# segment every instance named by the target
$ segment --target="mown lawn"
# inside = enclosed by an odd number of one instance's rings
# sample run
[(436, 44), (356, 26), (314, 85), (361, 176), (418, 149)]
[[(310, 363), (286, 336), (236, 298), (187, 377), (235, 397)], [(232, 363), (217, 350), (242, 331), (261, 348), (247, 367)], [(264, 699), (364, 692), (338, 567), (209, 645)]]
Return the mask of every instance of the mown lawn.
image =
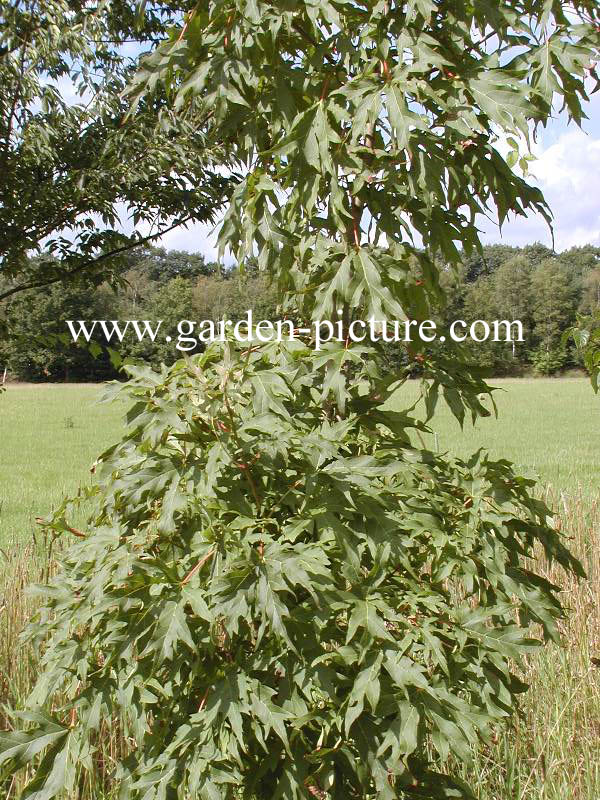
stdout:
[(23, 385), (10, 385), (0, 397), (0, 542), (29, 539), (35, 527), (35, 516), (45, 516), (64, 494), (76, 492), (77, 488), (91, 479), (90, 467), (97, 456), (121, 435), (124, 404), (97, 403), (103, 389), (100, 385), (27, 384)]
[[(520, 468), (536, 472), (545, 484), (550, 484), (555, 490), (573, 492), (581, 487), (586, 492), (600, 490), (600, 396), (595, 396), (589, 383), (585, 378), (567, 379), (499, 379), (489, 382), (498, 389), (494, 394), (499, 415), (478, 420), (475, 427), (467, 420), (462, 431), (446, 405), (440, 400), (439, 412), (430, 424), (437, 434), (437, 439), (431, 438), (433, 447), (465, 457), (480, 447), (486, 447), (494, 457), (511, 459)], [(417, 383), (411, 381), (398, 394), (398, 402), (405, 406), (408, 398), (417, 399)]]

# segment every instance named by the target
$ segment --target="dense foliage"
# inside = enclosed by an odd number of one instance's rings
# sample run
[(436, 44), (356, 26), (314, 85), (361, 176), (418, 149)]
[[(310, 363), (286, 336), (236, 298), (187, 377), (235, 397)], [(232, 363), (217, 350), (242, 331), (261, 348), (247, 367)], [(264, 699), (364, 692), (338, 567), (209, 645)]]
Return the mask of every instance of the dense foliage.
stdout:
[(124, 120), (128, 106), (121, 94), (132, 74), (139, 55), (165, 36), (165, 29), (186, 11), (186, 2), (143, 3), (136, 15), (129, 2), (83, 3), (66, 0), (6, 0), (0, 8), (0, 301), (33, 287), (77, 280), (89, 282), (117, 281), (124, 266), (123, 254), (140, 242), (152, 241), (180, 223), (212, 219), (226, 196), (228, 181), (211, 171), (211, 159), (217, 150), (206, 124), (178, 125), (176, 136), (170, 126), (164, 97), (156, 94), (142, 103), (134, 125)]
[[(100, 458), (89, 529), (71, 527), (67, 502), (48, 524), (53, 532), (82, 539), (64, 557), (64, 570), (43, 592), (46, 600), (28, 634), (43, 650), (43, 670), (22, 717), (29, 724), (1, 740), (0, 757), (8, 774), (34, 759), (35, 775), (24, 795), (31, 800), (48, 800), (65, 787), (72, 794), (92, 762), (99, 721), (124, 727), (130, 747), (109, 778), (125, 798), (232, 799), (471, 797), (469, 788), (448, 774), (450, 753), (466, 761), (471, 747), (510, 716), (524, 687), (515, 674), (520, 657), (555, 632), (562, 610), (556, 588), (534, 572), (527, 560), (537, 549), (569, 570), (580, 570), (551, 525), (551, 515), (509, 463), (477, 453), (464, 464), (417, 446), (422, 425), (392, 392), (399, 382), (382, 368), (381, 343), (332, 342), (316, 353), (309, 338), (293, 345), (216, 346), (159, 372), (135, 367), (124, 390), (133, 400), (127, 437)], [(149, 59), (138, 76), (136, 100), (143, 104), (148, 88), (163, 85), (183, 125), (209, 112), (219, 138), (227, 139), (240, 174), (219, 235), (222, 250), (230, 248), (239, 264), (256, 255), (259, 268), (272, 278), (287, 309), (297, 320), (339, 319), (345, 333), (357, 317), (423, 319), (443, 308), (442, 270), (479, 251), (477, 216), (492, 205), (502, 222), (508, 213), (547, 212), (541, 193), (514, 172), (532, 124), (547, 121), (557, 94), (576, 121), (587, 96), (583, 81), (600, 49), (600, 10), (594, 0), (508, 0), (497, 5), (426, 0), (376, 3), (216, 0), (201, 4)], [(408, 345), (406, 366), (420, 364), (426, 408), (433, 415), (440, 391), (459, 420), (487, 413), (481, 399), (487, 388), (460, 351), (427, 351)], [(496, 147), (500, 130), (515, 143), (506, 161)]]
[(599, 381), (600, 377), (600, 313), (587, 316), (579, 316), (575, 326), (567, 330), (563, 336), (563, 342), (572, 339), (583, 362), (589, 374), (594, 391), (598, 393), (600, 385)]
[[(46, 648), (42, 674), (29, 702), (36, 708), (61, 687), (68, 700), (52, 721), (39, 712), (26, 717), (40, 727), (5, 744), (2, 757), (21, 764), (47, 743), (53, 746), (38, 775), (36, 787), (75, 786), (79, 769), (93, 763), (95, 733), (102, 719), (120, 720), (136, 745), (116, 773), (128, 797), (234, 798), (237, 785), (245, 798), (348, 797), (470, 796), (466, 788), (432, 769), (425, 744), (431, 742), (443, 761), (451, 751), (460, 759), (511, 710), (513, 695), (526, 689), (514, 673), (514, 661), (537, 645), (527, 630), (535, 620), (554, 638), (561, 609), (552, 586), (523, 567), (522, 558), (540, 541), (548, 558), (575, 568), (557, 533), (547, 527), (548, 509), (528, 495), (533, 483), (514, 474), (509, 465), (476, 453), (468, 462), (451, 461), (411, 446), (410, 431), (424, 426), (404, 413), (381, 410), (390, 389), (370, 376), (359, 347), (347, 353), (360, 372), (344, 394), (345, 418), (328, 418), (323, 412), (327, 365), (335, 351), (317, 355), (298, 343), (290, 348), (266, 347), (242, 353), (215, 345), (199, 357), (160, 374), (138, 367), (123, 390), (133, 402), (126, 439), (100, 458), (97, 509), (79, 543), (66, 555), (59, 581), (41, 590), (46, 605), (27, 635)], [(54, 532), (69, 535), (67, 504), (51, 523)]]

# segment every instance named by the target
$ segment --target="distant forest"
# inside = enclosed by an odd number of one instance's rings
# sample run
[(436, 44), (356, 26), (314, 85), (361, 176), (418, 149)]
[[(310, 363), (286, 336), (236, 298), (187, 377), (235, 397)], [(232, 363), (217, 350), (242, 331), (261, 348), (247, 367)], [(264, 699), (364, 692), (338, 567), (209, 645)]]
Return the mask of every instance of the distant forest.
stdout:
[[(207, 262), (202, 255), (150, 247), (130, 253), (122, 287), (115, 290), (105, 285), (58, 284), (17, 296), (0, 309), (0, 327), (5, 334), (0, 340), (0, 377), (5, 368), (13, 379), (35, 381), (100, 381), (119, 377), (105, 349), (95, 348), (95, 353), (57, 338), (67, 332), (65, 320), (163, 320), (162, 331), (175, 330), (178, 320), (242, 319), (251, 308), (255, 319), (278, 319), (276, 292), (251, 263), (241, 279), (236, 269), (225, 271), (216, 263)], [(538, 243), (521, 248), (498, 244), (484, 247), (483, 254), (466, 258), (458, 272), (441, 269), (441, 275), (450, 303), (437, 313), (437, 323), (447, 324), (456, 319), (473, 320), (518, 319), (523, 323), (525, 342), (517, 344), (491, 343), (468, 344), (470, 360), (491, 375), (556, 374), (579, 366), (576, 354), (562, 343), (562, 333), (574, 323), (577, 313), (586, 314), (600, 310), (600, 247), (584, 246), (557, 253)], [(174, 362), (181, 354), (161, 335), (154, 343), (147, 339), (141, 342), (128, 335), (122, 343), (110, 342), (122, 358), (142, 359), (156, 365)], [(390, 345), (390, 364), (402, 364), (406, 353), (402, 345)], [(99, 345), (107, 344), (99, 335), (96, 339)]]

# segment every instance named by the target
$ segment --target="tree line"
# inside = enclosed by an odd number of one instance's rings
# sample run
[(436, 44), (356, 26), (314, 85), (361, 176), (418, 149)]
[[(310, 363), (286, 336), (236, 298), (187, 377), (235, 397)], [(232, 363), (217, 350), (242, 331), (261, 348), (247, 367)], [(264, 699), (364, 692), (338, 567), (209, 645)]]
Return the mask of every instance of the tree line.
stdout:
[(564, 332), (575, 324), (578, 314), (588, 315), (600, 310), (600, 248), (590, 245), (576, 247), (557, 253), (538, 243), (521, 248), (498, 244), (485, 247), (483, 255), (465, 259), (457, 271), (441, 270), (441, 279), (445, 284), (448, 300), (443, 316), (448, 323), (455, 319), (476, 320), (521, 320), (523, 327), (523, 342), (498, 342), (468, 343), (472, 364), (485, 368), (491, 375), (517, 375), (529, 372), (545, 375), (551, 375), (580, 365), (580, 360), (572, 347), (564, 342)]
[[(128, 254), (126, 268), (116, 289), (103, 282), (96, 287), (74, 281), (22, 292), (3, 305), (0, 323), (6, 335), (0, 346), (0, 369), (19, 380), (50, 381), (99, 381), (118, 377), (118, 367), (106, 344), (123, 359), (138, 359), (155, 365), (172, 363), (181, 354), (162, 334), (153, 341), (147, 336), (140, 342), (132, 335), (107, 343), (101, 331), (94, 331), (91, 348), (73, 344), (67, 335), (66, 320), (163, 320), (161, 331), (174, 331), (179, 320), (240, 320), (251, 309), (255, 319), (275, 319), (278, 315), (278, 294), (251, 261), (241, 273), (237, 268), (223, 269), (218, 263), (207, 261), (203, 255), (145, 245)], [(577, 314), (590, 314), (600, 310), (600, 247), (588, 245), (557, 253), (538, 243), (521, 248), (498, 244), (486, 246), (481, 254), (464, 259), (458, 269), (440, 266), (440, 279), (448, 300), (439, 313), (438, 324), (448, 325), (455, 320), (522, 320), (524, 342), (487, 342), (466, 344), (471, 362), (493, 375), (554, 374), (580, 365), (575, 351), (563, 342), (563, 332), (575, 323)], [(388, 345), (388, 357), (391, 367), (405, 363), (406, 352), (402, 345)]]
[[(86, 280), (59, 283), (19, 293), (0, 305), (0, 330), (5, 334), (0, 339), (0, 372), (6, 368), (9, 376), (19, 380), (40, 381), (101, 381), (119, 377), (119, 360), (139, 360), (157, 366), (163, 363), (169, 365), (182, 355), (172, 343), (165, 341), (165, 332), (175, 330), (179, 320), (220, 319), (224, 317), (234, 320), (243, 318), (250, 307), (263, 318), (274, 318), (277, 304), (274, 292), (252, 264), (247, 265), (244, 276), (237, 268), (223, 269), (218, 263), (208, 261), (200, 254), (145, 245), (126, 254), (126, 264), (118, 285), (103, 282), (95, 287)], [(95, 330), (88, 344), (81, 338), (77, 344), (73, 343), (65, 320), (163, 320), (160, 337), (139, 341), (132, 335), (125, 336), (120, 343), (115, 336), (108, 343), (101, 329)]]

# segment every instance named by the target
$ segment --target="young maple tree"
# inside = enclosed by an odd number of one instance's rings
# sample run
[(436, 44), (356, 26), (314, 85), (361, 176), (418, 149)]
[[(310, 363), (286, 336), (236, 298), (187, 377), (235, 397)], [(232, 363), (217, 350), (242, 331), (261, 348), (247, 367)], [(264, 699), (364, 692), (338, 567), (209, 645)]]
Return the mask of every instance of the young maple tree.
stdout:
[[(440, 389), (458, 419), (486, 413), (479, 396), (488, 389), (456, 351), (407, 346), (407, 374), (386, 375), (380, 366), (381, 342), (330, 342), (317, 352), (308, 336), (287, 343), (218, 343), (160, 373), (135, 367), (123, 391), (133, 400), (127, 436), (100, 458), (91, 526), (66, 555), (60, 576), (43, 590), (47, 599), (27, 635), (43, 645), (42, 671), (26, 710), (27, 727), (1, 740), (0, 757), (9, 773), (33, 759), (38, 766), (26, 797), (39, 800), (76, 787), (81, 771), (92, 770), (99, 721), (123, 729), (131, 746), (112, 776), (122, 798), (232, 799), (471, 797), (470, 789), (450, 773), (450, 753), (462, 760), (514, 711), (524, 686), (515, 674), (520, 656), (557, 633), (558, 589), (530, 569), (535, 547), (568, 570), (580, 571), (533, 492), (534, 483), (480, 451), (465, 462), (429, 451), (418, 442), (425, 427), (402, 392), (401, 383), (419, 361), (428, 417), (434, 413)], [(454, 264), (479, 245), (478, 215), (549, 214), (539, 191), (516, 173), (536, 124), (547, 122), (557, 99), (578, 123), (600, 44), (600, 9), (594, 0), (416, 0), (363, 3), (358, 0), (205, 0), (146, 62), (136, 92), (161, 84), (184, 122), (209, 112), (219, 139), (229, 143), (239, 181), (221, 228), (220, 241), (241, 263), (252, 254), (277, 283), (288, 312), (297, 320), (340, 319), (345, 334), (356, 319), (426, 319), (443, 300), (436, 263)], [(67, 502), (50, 523), (57, 534), (69, 530)]]

